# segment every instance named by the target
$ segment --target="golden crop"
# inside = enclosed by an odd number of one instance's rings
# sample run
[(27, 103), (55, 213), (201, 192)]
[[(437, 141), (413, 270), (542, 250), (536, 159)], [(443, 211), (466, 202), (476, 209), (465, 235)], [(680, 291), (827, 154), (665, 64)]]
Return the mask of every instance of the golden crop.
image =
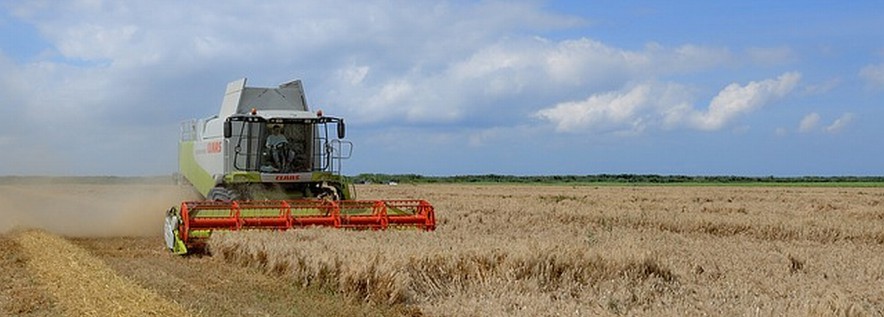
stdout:
[(280, 232), (235, 232), (213, 235), (209, 249), (220, 259), (292, 278), (303, 285), (330, 289), (360, 301), (413, 304), (429, 315), (568, 316), (621, 314), (636, 315), (884, 315), (884, 214), (882, 189), (836, 188), (670, 187), (585, 187), (428, 185), (420, 186), (359, 186), (360, 197), (373, 199), (424, 198), (435, 205), (439, 224), (436, 232), (390, 231), (379, 232), (315, 229)]

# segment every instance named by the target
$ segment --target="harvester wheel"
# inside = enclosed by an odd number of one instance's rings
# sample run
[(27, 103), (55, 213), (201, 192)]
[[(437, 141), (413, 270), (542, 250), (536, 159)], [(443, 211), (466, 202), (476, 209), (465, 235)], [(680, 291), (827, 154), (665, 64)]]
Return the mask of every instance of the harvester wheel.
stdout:
[(227, 202), (240, 199), (239, 193), (233, 190), (227, 188), (221, 187), (213, 187), (209, 192), (207, 196), (207, 200), (222, 201)]
[(319, 191), (316, 197), (320, 199), (331, 200), (338, 201), (336, 200), (341, 200), (341, 191), (337, 187), (330, 184), (326, 182), (322, 182), (322, 183), (319, 187)]

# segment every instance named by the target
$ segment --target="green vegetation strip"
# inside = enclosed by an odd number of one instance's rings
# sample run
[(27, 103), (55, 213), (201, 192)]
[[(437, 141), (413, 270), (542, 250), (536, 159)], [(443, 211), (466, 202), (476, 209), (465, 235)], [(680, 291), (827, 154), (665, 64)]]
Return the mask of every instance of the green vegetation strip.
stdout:
[(621, 174), (522, 176), (489, 174), (485, 175), (427, 176), (412, 174), (360, 174), (349, 178), (353, 183), (378, 183), (383, 184), (392, 183), (426, 184), (441, 183), (484, 184), (570, 185), (609, 186), (776, 186), (799, 187), (884, 187), (884, 176), (833, 176), (825, 177), (817, 176), (785, 177), (709, 176), (659, 175)]

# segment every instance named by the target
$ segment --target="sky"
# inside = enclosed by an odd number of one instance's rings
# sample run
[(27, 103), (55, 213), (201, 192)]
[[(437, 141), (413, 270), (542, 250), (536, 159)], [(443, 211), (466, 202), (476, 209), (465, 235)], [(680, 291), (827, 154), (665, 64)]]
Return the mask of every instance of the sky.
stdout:
[(164, 175), (177, 171), (178, 124), (186, 119), (207, 117), (217, 113), (227, 83), (247, 76), (249, 86), (270, 87), (298, 78), (303, 82), (310, 107), (345, 119), (354, 155), (344, 163), (343, 174), (372, 173), (549, 175), (628, 174), (773, 176), (884, 176), (884, 1), (305, 1), (0, 1), (0, 175)]

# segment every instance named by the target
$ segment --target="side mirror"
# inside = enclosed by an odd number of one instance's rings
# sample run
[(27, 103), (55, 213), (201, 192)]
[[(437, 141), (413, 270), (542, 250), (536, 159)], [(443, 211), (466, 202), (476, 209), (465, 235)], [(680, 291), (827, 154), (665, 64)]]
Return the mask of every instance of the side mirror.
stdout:
[(225, 121), (223, 127), (223, 137), (226, 138), (230, 138), (232, 135), (232, 123), (229, 121)]
[(345, 138), (345, 125), (343, 119), (342, 119), (337, 122), (337, 135), (338, 139), (342, 139)]

